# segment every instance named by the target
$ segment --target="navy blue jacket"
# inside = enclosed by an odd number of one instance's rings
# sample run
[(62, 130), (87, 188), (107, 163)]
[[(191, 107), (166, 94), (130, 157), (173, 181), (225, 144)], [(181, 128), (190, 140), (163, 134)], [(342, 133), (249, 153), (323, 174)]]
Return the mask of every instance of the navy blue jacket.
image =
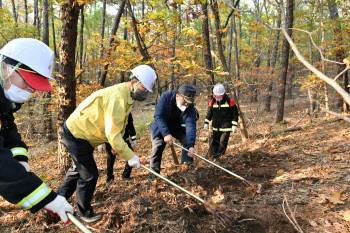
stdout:
[[(151, 125), (151, 135), (152, 139), (161, 133), (163, 137), (169, 134), (172, 134), (168, 126), (171, 125), (170, 119), (173, 111), (177, 107), (176, 102), (176, 91), (167, 91), (162, 94), (156, 106), (154, 117), (154, 120)], [(195, 109), (193, 104), (189, 105), (181, 116), (180, 120), (182, 125), (185, 124), (186, 132), (186, 136), (189, 148), (194, 147), (195, 143), (196, 133), (196, 114)]]

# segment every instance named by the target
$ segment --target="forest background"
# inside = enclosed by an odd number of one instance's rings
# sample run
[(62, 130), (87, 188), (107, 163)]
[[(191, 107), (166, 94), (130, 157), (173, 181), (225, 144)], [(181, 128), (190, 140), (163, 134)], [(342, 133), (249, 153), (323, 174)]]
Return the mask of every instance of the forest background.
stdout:
[[(51, 155), (58, 166), (58, 174), (63, 175), (71, 163), (60, 140), (61, 126), (81, 101), (98, 89), (128, 80), (132, 68), (139, 64), (148, 64), (156, 70), (158, 79), (154, 94), (145, 103), (137, 104), (134, 118), (139, 136), (147, 144), (150, 123), (153, 118), (154, 105), (163, 91), (177, 90), (180, 85), (189, 84), (198, 90), (197, 105), (200, 112), (199, 130), (202, 125), (213, 86), (217, 83), (224, 83), (227, 92), (236, 100), (240, 112), (239, 135), (234, 139), (244, 144), (243, 148), (262, 137), (279, 137), (285, 133), (297, 130), (306, 131), (306, 125), (329, 120), (330, 114), (348, 122), (350, 98), (349, 93), (349, 48), (350, 30), (349, 23), (350, 1), (326, 0), (282, 0), (182, 1), (133, 1), (129, 0), (113, 1), (64, 1), (36, 0), (32, 1), (0, 0), (0, 48), (14, 38), (25, 37), (36, 38), (50, 46), (55, 53), (54, 93), (37, 93), (16, 115), (16, 121), (23, 137), (29, 146), (35, 148), (39, 145), (51, 145)], [(209, 135), (199, 131), (199, 140)], [(42, 178), (47, 180), (47, 175), (43, 174)]]

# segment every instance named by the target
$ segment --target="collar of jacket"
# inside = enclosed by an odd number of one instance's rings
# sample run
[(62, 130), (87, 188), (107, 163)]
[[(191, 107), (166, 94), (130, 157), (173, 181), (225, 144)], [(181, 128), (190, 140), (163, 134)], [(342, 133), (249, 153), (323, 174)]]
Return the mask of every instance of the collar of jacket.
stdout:
[(6, 117), (7, 114), (11, 112), (14, 112), (20, 109), (22, 105), (22, 104), (13, 103), (9, 100), (7, 98), (4, 93), (4, 91), (0, 83), (0, 115), (3, 115), (3, 117)]

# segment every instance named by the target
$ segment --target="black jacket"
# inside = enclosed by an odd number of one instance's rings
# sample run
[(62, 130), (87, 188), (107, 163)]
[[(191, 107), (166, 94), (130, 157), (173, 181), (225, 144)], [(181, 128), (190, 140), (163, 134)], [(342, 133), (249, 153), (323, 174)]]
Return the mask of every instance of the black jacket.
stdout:
[(23, 166), (17, 161), (28, 161), (27, 152), (27, 146), (22, 140), (15, 123), (13, 113), (19, 109), (21, 105), (13, 104), (5, 97), (3, 89), (0, 84), (0, 164), (0, 195), (8, 201), (21, 207), (29, 210), (32, 212), (36, 212), (55, 199), (57, 194), (50, 189), (41, 179), (31, 172), (27, 172)]
[(213, 130), (226, 131), (230, 131), (232, 127), (232, 125), (236, 125), (237, 127), (238, 121), (238, 110), (235, 101), (231, 98), (229, 98), (226, 93), (222, 100), (218, 102), (214, 97), (211, 101), (210, 101), (205, 122), (207, 125), (212, 120), (212, 124)]

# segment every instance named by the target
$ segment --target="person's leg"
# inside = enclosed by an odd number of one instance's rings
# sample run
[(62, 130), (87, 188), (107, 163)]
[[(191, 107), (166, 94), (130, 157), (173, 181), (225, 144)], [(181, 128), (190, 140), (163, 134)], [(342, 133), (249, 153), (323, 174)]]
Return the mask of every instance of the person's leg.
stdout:
[(91, 201), (96, 185), (98, 176), (98, 172), (96, 164), (93, 157), (93, 153), (94, 149), (87, 140), (79, 139), (75, 138), (69, 131), (68, 129), (64, 124), (63, 129), (64, 133), (61, 134), (67, 137), (62, 137), (62, 140), (68, 151), (76, 167), (74, 171), (79, 173), (79, 177), (77, 181), (73, 179), (72, 173), (68, 173), (65, 179), (58, 189), (58, 193), (62, 193), (67, 192), (63, 195), (68, 195), (71, 188), (69, 185), (72, 185), (74, 180), (76, 185), (76, 204), (77, 214), (84, 217), (90, 217), (94, 215), (94, 213), (91, 205)]
[[(130, 175), (131, 175), (132, 167), (130, 166), (129, 165), (127, 161), (126, 162), (123, 173), (122, 174), (122, 178), (131, 178)], [(133, 149), (129, 140), (129, 139), (125, 142), (127, 143), (129, 148), (132, 150), (133, 150)]]
[[(78, 180), (80, 177), (79, 173), (73, 161), (71, 166), (68, 170), (65, 178), (59, 187), (57, 191), (57, 194), (63, 196), (67, 199), (69, 199), (73, 194), (75, 192)], [(67, 151), (69, 147), (71, 151), (71, 148), (75, 146), (73, 139), (75, 139), (74, 138), (66, 127), (65, 123), (62, 128), (61, 137), (63, 143), (67, 149)]]
[(114, 180), (113, 169), (114, 164), (115, 162), (116, 156), (112, 154), (111, 149), (111, 145), (108, 143), (106, 143), (107, 162), (107, 168), (106, 172), (107, 176), (107, 182)]
[(166, 144), (162, 135), (160, 134), (158, 134), (152, 141), (152, 150), (150, 156), (150, 165), (151, 169), (158, 173), (160, 173), (161, 165), (162, 154), (166, 145)]
[(221, 133), (220, 131), (213, 131), (211, 147), (212, 156), (215, 158), (219, 155), (216, 154), (218, 154), (218, 150), (220, 145), (220, 141)]
[(220, 145), (218, 149), (218, 156), (221, 156), (225, 154), (227, 148), (230, 135), (231, 132), (229, 131), (225, 131), (224, 133), (223, 131), (220, 139)]
[[(174, 132), (173, 136), (180, 141), (181, 145), (186, 148), (188, 148), (188, 144), (186, 136), (186, 131), (183, 129), (182, 129), (175, 132)], [(186, 162), (189, 163), (193, 162), (193, 158), (188, 156), (188, 152), (186, 150), (182, 150), (181, 163), (182, 164)]]

